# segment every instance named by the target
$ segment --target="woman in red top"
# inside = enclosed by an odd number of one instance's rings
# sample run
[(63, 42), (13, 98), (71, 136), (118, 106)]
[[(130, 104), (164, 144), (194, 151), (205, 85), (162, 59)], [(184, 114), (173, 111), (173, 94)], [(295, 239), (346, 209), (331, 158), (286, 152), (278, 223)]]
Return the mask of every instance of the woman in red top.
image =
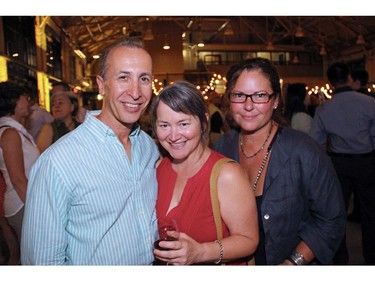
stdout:
[(152, 125), (164, 157), (159, 163), (157, 170), (157, 175), (159, 188), (156, 208), (158, 217), (168, 216), (174, 218), (177, 222), (180, 232), (179, 241), (161, 241), (158, 246), (170, 249), (169, 251), (154, 250), (155, 257), (164, 262), (177, 265), (188, 264), (211, 264), (225, 262), (238, 263), (239, 260), (243, 261), (254, 253), (258, 244), (258, 237), (257, 214), (254, 194), (245, 173), (236, 162), (226, 163), (220, 171), (217, 185), (219, 202), (223, 228), (223, 240), (218, 240), (211, 201), (210, 190), (210, 175), (215, 163), (224, 156), (208, 148), (209, 118), (207, 109), (200, 91), (193, 85), (187, 82), (176, 82), (164, 88), (156, 98), (152, 106)]

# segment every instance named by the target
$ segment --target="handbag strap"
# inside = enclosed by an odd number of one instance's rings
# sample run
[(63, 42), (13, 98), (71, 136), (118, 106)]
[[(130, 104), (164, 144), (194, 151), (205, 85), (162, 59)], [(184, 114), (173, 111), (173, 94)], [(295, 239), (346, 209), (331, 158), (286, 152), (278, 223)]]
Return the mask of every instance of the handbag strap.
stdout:
[(218, 198), (217, 183), (217, 179), (220, 171), (224, 163), (233, 162), (235, 161), (226, 157), (219, 160), (215, 163), (211, 173), (210, 180), (210, 192), (213, 211), (214, 217), (217, 233), (217, 239), (221, 240), (223, 237), (221, 218)]
[[(223, 236), (220, 211), (218, 198), (217, 185), (217, 179), (220, 171), (223, 164), (231, 162), (235, 162), (235, 161), (229, 158), (222, 158), (216, 162), (211, 173), (210, 180), (210, 189), (211, 199), (214, 217), (217, 233), (217, 239), (222, 240)], [(247, 262), (247, 265), (255, 265), (255, 260), (253, 255)]]

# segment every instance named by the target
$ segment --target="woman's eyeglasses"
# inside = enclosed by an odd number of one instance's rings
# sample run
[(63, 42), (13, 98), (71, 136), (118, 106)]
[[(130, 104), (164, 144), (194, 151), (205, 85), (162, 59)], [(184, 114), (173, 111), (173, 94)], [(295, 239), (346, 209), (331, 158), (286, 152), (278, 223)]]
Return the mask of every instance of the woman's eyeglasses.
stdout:
[(240, 92), (231, 92), (233, 93), (229, 93), (229, 98), (230, 102), (235, 103), (245, 103), (248, 97), (249, 98), (250, 98), (253, 103), (259, 104), (268, 103), (270, 99), (273, 94), (269, 94), (265, 92), (258, 92), (250, 95)]

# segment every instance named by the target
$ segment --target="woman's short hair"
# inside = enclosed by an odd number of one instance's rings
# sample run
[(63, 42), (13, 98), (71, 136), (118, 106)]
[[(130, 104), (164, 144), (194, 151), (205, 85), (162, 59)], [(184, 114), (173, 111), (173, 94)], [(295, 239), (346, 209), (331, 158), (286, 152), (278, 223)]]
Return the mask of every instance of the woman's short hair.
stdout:
[(79, 108), (78, 98), (71, 92), (69, 91), (61, 91), (54, 93), (51, 97), (51, 104), (56, 97), (62, 96), (66, 97), (69, 102), (74, 105), (74, 110), (73, 108), (72, 116), (74, 117), (77, 115)]
[(183, 81), (177, 81), (172, 84), (167, 86), (157, 95), (152, 104), (151, 113), (153, 131), (155, 133), (157, 117), (157, 109), (160, 102), (162, 102), (172, 109), (174, 112), (179, 112), (197, 117), (200, 123), (202, 136), (202, 141), (207, 141), (209, 134), (209, 129), (207, 117), (208, 110), (205, 102), (201, 93), (194, 85), (189, 82)]

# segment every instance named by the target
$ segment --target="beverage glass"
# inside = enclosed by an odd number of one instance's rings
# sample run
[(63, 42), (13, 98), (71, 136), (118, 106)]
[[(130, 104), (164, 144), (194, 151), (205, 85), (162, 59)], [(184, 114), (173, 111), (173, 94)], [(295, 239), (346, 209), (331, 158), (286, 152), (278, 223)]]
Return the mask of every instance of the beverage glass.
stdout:
[(157, 218), (157, 232), (156, 237), (157, 235), (157, 239), (154, 243), (154, 248), (164, 251), (168, 251), (170, 249), (161, 247), (159, 245), (160, 240), (161, 241), (177, 241), (179, 238), (179, 232), (176, 220), (172, 218), (167, 217)]
[[(163, 251), (169, 251), (170, 249), (159, 246), (159, 242), (164, 241), (177, 241), (179, 238), (179, 231), (176, 220), (168, 217), (162, 217), (154, 221), (154, 223), (156, 230), (154, 241), (153, 246), (154, 244), (154, 248)], [(153, 263), (153, 265), (169, 265), (169, 263), (156, 259), (155, 259)]]

